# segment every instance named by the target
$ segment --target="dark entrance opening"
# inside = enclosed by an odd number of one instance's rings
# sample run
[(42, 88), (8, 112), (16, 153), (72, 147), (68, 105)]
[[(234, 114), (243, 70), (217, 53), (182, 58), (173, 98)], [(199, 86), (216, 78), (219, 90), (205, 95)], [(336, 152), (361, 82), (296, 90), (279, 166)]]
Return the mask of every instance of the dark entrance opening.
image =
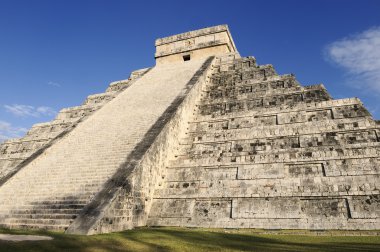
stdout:
[(190, 59), (190, 55), (184, 55), (183, 58), (184, 61), (189, 61)]

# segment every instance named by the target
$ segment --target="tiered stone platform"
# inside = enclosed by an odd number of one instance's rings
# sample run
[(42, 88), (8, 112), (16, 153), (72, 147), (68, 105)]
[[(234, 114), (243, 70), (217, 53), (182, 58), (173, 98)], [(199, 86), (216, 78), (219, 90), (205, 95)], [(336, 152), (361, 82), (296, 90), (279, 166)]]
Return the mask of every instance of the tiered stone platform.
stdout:
[(75, 234), (91, 234), (123, 230), (139, 226), (171, 226), (280, 229), (356, 229), (367, 230), (380, 229), (380, 123), (375, 121), (357, 98), (333, 100), (322, 85), (302, 86), (293, 75), (278, 75), (272, 65), (258, 65), (253, 57), (240, 58), (227, 26), (216, 26), (156, 40), (156, 67), (134, 72), (128, 80), (112, 83), (104, 94), (90, 96), (82, 106), (62, 110), (53, 122), (35, 125), (24, 138), (5, 142), (0, 147), (0, 225), (13, 228), (36, 228), (62, 230)]
[(380, 199), (379, 191), (380, 149), (380, 124), (373, 120), (358, 98), (333, 100), (322, 85), (301, 86), (293, 75), (277, 75), (271, 65), (258, 66), (254, 58), (236, 58), (232, 56), (221, 58), (215, 63), (209, 84), (205, 85), (202, 92), (202, 99), (197, 105), (195, 121), (189, 121), (188, 137), (184, 138), (176, 157), (168, 167), (165, 180), (155, 192), (152, 209), (149, 215), (148, 225), (161, 226), (190, 226), (240, 228), (290, 229), (379, 229)]

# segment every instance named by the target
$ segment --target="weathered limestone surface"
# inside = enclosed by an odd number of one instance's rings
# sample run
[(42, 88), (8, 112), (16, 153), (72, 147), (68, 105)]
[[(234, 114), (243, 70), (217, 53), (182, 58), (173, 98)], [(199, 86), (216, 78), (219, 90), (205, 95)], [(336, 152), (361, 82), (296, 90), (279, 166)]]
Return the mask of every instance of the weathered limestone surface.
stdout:
[(88, 96), (85, 102), (80, 106), (62, 109), (53, 121), (51, 122), (35, 124), (27, 133), (25, 137), (18, 139), (12, 139), (7, 141), (0, 145), (0, 186), (32, 160), (41, 154), (46, 149), (69, 132), (94, 112), (99, 109), (105, 104), (111, 100), (128, 87), (136, 80), (147, 72), (149, 69), (141, 69), (131, 73), (131, 75), (128, 79), (120, 81), (112, 82), (105, 93), (97, 94)]
[(156, 51), (155, 56), (157, 65), (171, 63), (183, 63), (185, 57), (187, 56), (189, 60), (204, 58), (205, 56), (218, 55), (229, 53), (237, 53), (235, 45), (227, 25), (220, 25), (193, 31), (192, 31), (163, 38), (157, 39), (155, 43), (156, 47)]
[(254, 58), (231, 58), (219, 57), (209, 83), (203, 87), (202, 99), (196, 106), (196, 119), (189, 122), (189, 129), (174, 159), (167, 168), (164, 182), (156, 189), (147, 225), (162, 226), (189, 226), (239, 228), (291, 229), (380, 229), (380, 223), (380, 145), (379, 138), (380, 126), (370, 115), (357, 98), (332, 100), (323, 85), (301, 86), (292, 75), (277, 75), (271, 65), (258, 66)]
[(182, 93), (177, 97), (149, 130), (142, 141), (135, 146), (133, 151), (127, 158), (123, 165), (92, 202), (86, 206), (84, 210), (72, 224), (67, 231), (68, 233), (85, 234), (92, 234), (129, 229), (138, 226), (145, 226), (152, 202), (154, 190), (157, 186), (161, 184), (165, 177), (164, 172), (170, 161), (174, 158), (174, 154), (178, 147), (180, 139), (184, 139), (188, 126), (188, 120), (194, 117), (193, 110), (195, 106), (196, 102), (200, 100), (202, 84), (206, 81), (210, 71), (210, 66), (212, 61), (212, 57), (205, 61), (201, 68), (197, 71), (188, 83)]
[(278, 75), (272, 65), (258, 65), (253, 57), (240, 58), (227, 26), (223, 25), (203, 29), (156, 40), (156, 66), (150, 69), (133, 72), (129, 80), (111, 83), (105, 94), (89, 96), (82, 106), (62, 110), (53, 122), (35, 125), (23, 139), (9, 141), (0, 146), (0, 226), (57, 229), (76, 234), (92, 234), (123, 230), (139, 226), (171, 226), (280, 229), (380, 229), (380, 122), (375, 121), (357, 98), (333, 100), (323, 85), (302, 86), (293, 75)]
[[(83, 207), (92, 201), (98, 199), (95, 195), (103, 190), (114, 179), (113, 175), (120, 169), (139, 144), (149, 137), (150, 129), (178, 96), (182, 94), (188, 83), (204, 62), (204, 60), (188, 62), (180, 66), (171, 64), (153, 68), (127, 89), (79, 124), (61, 139), (45, 150), (43, 154), (33, 160), (0, 187), (0, 223), (10, 227), (36, 227), (56, 229), (65, 229), (72, 223)], [(150, 143), (144, 143), (149, 147)], [(116, 182), (115, 187), (120, 185)]]

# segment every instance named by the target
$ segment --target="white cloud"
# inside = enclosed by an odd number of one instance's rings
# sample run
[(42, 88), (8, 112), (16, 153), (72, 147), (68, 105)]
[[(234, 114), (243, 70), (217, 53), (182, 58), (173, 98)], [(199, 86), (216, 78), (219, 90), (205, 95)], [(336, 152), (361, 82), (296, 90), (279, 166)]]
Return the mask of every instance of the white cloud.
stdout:
[(15, 127), (10, 124), (10, 123), (2, 121), (0, 121), (0, 143), (10, 138), (15, 138), (20, 137), (27, 132), (27, 129), (19, 127)]
[(4, 105), (4, 109), (5, 108), (7, 112), (11, 113), (16, 116), (21, 117), (34, 117), (49, 116), (53, 116), (57, 113), (56, 112), (55, 110), (49, 107), (45, 106), (36, 107), (28, 105), (12, 104), (14, 105)]
[(356, 34), (331, 43), (326, 48), (327, 58), (347, 71), (347, 74), (349, 82), (358, 88), (363, 89), (368, 89), (377, 93), (380, 94), (380, 27), (375, 27), (360, 33)]
[(44, 106), (40, 106), (35, 109), (38, 114), (43, 115), (50, 116), (54, 116), (57, 112), (53, 109), (50, 107)]
[(56, 82), (50, 81), (46, 84), (50, 85), (48, 86), (61, 87), (61, 84)]

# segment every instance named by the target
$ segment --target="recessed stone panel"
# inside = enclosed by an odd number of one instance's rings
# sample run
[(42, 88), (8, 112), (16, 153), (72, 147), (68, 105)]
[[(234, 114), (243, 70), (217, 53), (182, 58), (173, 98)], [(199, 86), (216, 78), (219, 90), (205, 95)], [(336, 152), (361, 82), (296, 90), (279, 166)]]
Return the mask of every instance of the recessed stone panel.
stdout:
[(204, 181), (223, 180), (237, 179), (237, 167), (193, 167), (191, 168), (181, 168), (169, 169), (167, 176), (167, 181), (189, 181), (200, 180)]
[(352, 198), (348, 199), (350, 209), (352, 218), (357, 219), (373, 219), (380, 218), (380, 195), (366, 195), (362, 196), (352, 196)]
[(333, 114), (334, 118), (352, 118), (357, 117), (370, 116), (370, 113), (364, 107), (362, 104), (357, 104), (353, 105), (336, 107), (333, 108)]
[(299, 138), (297, 137), (290, 137), (286, 136), (288, 137), (282, 137), (262, 139), (250, 140), (249, 147), (249, 154), (256, 154), (257, 152), (261, 152), (275, 150), (288, 149), (299, 148)]
[(350, 159), (344, 159), (330, 160), (326, 161), (326, 172), (327, 176), (332, 176), (353, 175), (380, 174), (380, 159), (376, 158), (371, 158), (363, 159), (354, 158)]
[(374, 130), (369, 130), (371, 131), (358, 131), (342, 133), (339, 134), (343, 142), (347, 144), (352, 144), (365, 143), (376, 142), (378, 141), (376, 133)]
[(192, 209), (194, 205), (194, 200), (190, 199), (154, 199), (152, 204), (150, 213), (150, 217), (175, 217), (182, 218), (191, 217), (192, 211)]
[(212, 222), (220, 220), (227, 219), (231, 217), (231, 200), (220, 200), (214, 199), (212, 200), (196, 200), (194, 206), (193, 214), (192, 219), (193, 217), (195, 222)]
[(317, 199), (303, 199), (300, 204), (301, 208), (301, 213), (307, 218), (328, 218), (332, 217), (341, 218), (349, 218), (349, 214), (347, 204), (345, 199), (337, 198), (333, 198), (329, 199), (323, 198)]
[(300, 202), (299, 198), (287, 198), (243, 198), (233, 199), (232, 216), (233, 219), (241, 219), (239, 218), (248, 219), (276, 218), (284, 219), (282, 218), (300, 218)]
[(306, 121), (312, 122), (315, 121), (328, 120), (332, 119), (332, 113), (331, 109), (326, 109), (328, 110), (324, 110), (308, 111), (306, 113)]
[(286, 176), (291, 177), (308, 177), (321, 176), (325, 176), (324, 168), (323, 163), (298, 163), (296, 164), (286, 164), (285, 166), (285, 170)]
[(299, 112), (282, 113), (277, 115), (278, 117), (278, 123), (279, 125), (283, 124), (296, 123), (305, 122), (306, 120), (306, 112), (304, 111), (297, 111)]
[(283, 178), (284, 176), (284, 165), (280, 163), (274, 163), (270, 164), (259, 164), (245, 165), (239, 166), (238, 171), (238, 179), (252, 179), (273, 178)]

